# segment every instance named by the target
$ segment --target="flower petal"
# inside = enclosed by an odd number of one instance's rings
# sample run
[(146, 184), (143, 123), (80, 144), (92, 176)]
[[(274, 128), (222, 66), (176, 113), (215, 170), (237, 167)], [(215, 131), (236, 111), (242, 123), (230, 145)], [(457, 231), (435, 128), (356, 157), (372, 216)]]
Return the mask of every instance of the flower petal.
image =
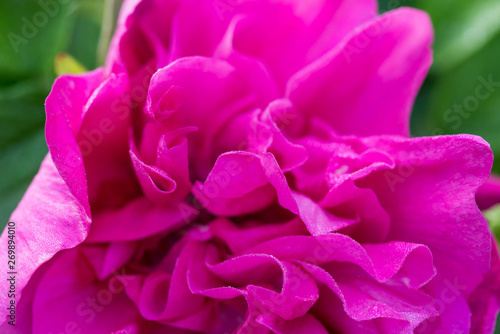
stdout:
[[(263, 69), (248, 68), (244, 66), (235, 66), (223, 60), (204, 57), (186, 57), (178, 60), (155, 73), (151, 80), (148, 101), (145, 111), (151, 120), (158, 119), (160, 115), (164, 115), (161, 122), (165, 132), (173, 131), (187, 126), (197, 127), (198, 131), (192, 133), (189, 138), (189, 160), (198, 162), (191, 167), (194, 172), (192, 177), (199, 180), (205, 178), (219, 154), (214, 148), (215, 138), (223, 130), (226, 123), (236, 116), (256, 108), (264, 108), (268, 102), (277, 96), (269, 79), (264, 76)], [(165, 94), (170, 95), (167, 99), (183, 100), (173, 104), (176, 108), (170, 107), (171, 103), (164, 103)], [(241, 149), (241, 142), (232, 142), (232, 150)]]
[[(50, 259), (59, 251), (77, 246), (86, 238), (90, 225), (91, 220), (85, 207), (71, 192), (69, 187), (59, 174), (51, 159), (48, 155), (42, 163), (41, 167), (20, 203), (12, 215), (10, 221), (15, 223), (16, 260), (15, 269), (18, 274), (16, 281), (16, 298), (18, 302), (24, 288), (37, 268)], [(9, 229), (7, 227), (2, 234), (0, 254), (7, 259)], [(0, 284), (2, 293), (0, 297), (3, 305), (9, 304), (8, 298), (9, 282), (4, 279)], [(9, 312), (5, 307), (0, 312), (2, 321), (6, 319), (5, 315)]]
[(356, 31), (347, 39), (346, 43), (336, 48), (292, 77), (287, 87), (287, 95), (302, 113), (319, 117), (327, 121), (341, 134), (356, 134), (360, 135), (389, 134), (409, 135), (409, 118), (413, 102), (431, 62), (432, 27), (427, 14), (413, 9), (401, 8), (387, 13), (373, 20)]
[(69, 189), (85, 208), (90, 215), (90, 209), (88, 201), (87, 184), (83, 162), (82, 154), (76, 140), (76, 136), (80, 129), (85, 110), (85, 107), (91, 95), (100, 86), (103, 74), (101, 69), (91, 72), (76, 76), (62, 76), (55, 81), (53, 88), (46, 101), (46, 112), (47, 116), (46, 127), (46, 140), (53, 159), (53, 161), (62, 178), (67, 182)]
[(468, 303), (472, 311), (471, 328), (472, 326), (471, 333), (485, 334), (494, 332), (496, 321), (500, 307), (500, 263), (498, 243), (494, 240), (492, 240), (493, 245), (492, 252), (491, 266), (490, 270), (485, 276), (484, 280), (468, 299)]
[(117, 241), (127, 241), (138, 240), (155, 234), (161, 232), (177, 229), (185, 225), (197, 212), (193, 207), (186, 203), (172, 204), (159, 206), (155, 204), (143, 197), (140, 197), (131, 201), (124, 207), (117, 209), (112, 209), (101, 212), (95, 216), (87, 241), (92, 243)]
[(257, 322), (267, 327), (277, 334), (300, 334), (304, 333), (317, 334), (327, 334), (329, 333), (317, 318), (313, 315), (307, 314), (302, 317), (293, 320), (285, 321), (279, 317), (266, 314), (257, 317)]
[[(488, 178), (492, 163), (492, 154), (488, 144), (479, 137), (464, 135), (408, 139), (397, 137), (372, 137), (364, 140), (367, 144), (387, 152), (395, 160), (395, 169), (391, 171), (378, 171), (357, 182), (358, 187), (373, 189), (380, 202), (391, 218), (391, 230), (388, 236), (389, 240), (399, 240), (425, 244), (432, 251), (438, 270), (452, 279), (456, 277), (464, 277), (465, 273), (458, 274), (455, 270), (463, 268), (470, 273), (482, 274), (488, 272), (491, 246), (490, 233), (487, 222), (477, 207), (474, 196), (477, 188)], [(441, 270), (440, 265), (455, 263)]]
[(236, 6), (232, 12), (233, 16), (224, 38), (226, 42), (220, 45), (216, 55), (226, 55), (234, 52), (261, 60), (269, 69), (278, 83), (279, 87), (283, 89), (288, 79), (297, 71), (320, 56), (340, 42), (348, 32), (376, 15), (377, 5), (374, 0), (350, 1), (334, 1), (312, 0), (305, 3), (299, 0), (285, 1), (281, 0), (272, 2), (262, 1), (256, 1), (248, 5)]
[[(407, 243), (389, 243), (363, 246), (349, 237), (341, 234), (329, 234), (318, 236), (290, 236), (277, 238), (262, 243), (250, 249), (246, 250), (244, 254), (268, 254), (281, 260), (296, 260), (312, 263), (316, 265), (324, 265), (334, 262), (351, 263), (360, 267), (378, 282), (383, 283), (391, 279), (401, 280), (402, 284), (412, 288), (418, 288), (430, 280), (435, 274), (432, 255), (426, 246)], [(395, 253), (382, 262), (382, 253), (390, 253), (391, 249)]]
[[(33, 302), (33, 333), (67, 332), (70, 327), (72, 331), (80, 329), (82, 333), (108, 334), (121, 328), (137, 315), (137, 311), (132, 302), (127, 298), (122, 285), (116, 277), (103, 281), (96, 280), (95, 274), (91, 265), (86, 262), (83, 255), (77, 247), (58, 254), (52, 261), (51, 265), (45, 273), (37, 289)], [(58, 313), (57, 317), (50, 316)]]
[(476, 195), (476, 201), (481, 211), (482, 210), (486, 210), (496, 204), (500, 204), (500, 177), (494, 174), (492, 174), (488, 180), (477, 190)]

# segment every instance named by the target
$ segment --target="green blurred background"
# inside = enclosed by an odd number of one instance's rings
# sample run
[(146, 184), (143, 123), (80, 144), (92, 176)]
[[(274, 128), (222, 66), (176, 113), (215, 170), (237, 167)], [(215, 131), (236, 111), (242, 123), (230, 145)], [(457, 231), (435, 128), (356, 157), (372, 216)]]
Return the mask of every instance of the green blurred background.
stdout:
[[(4, 225), (38, 169), (47, 149), (44, 139), (44, 101), (49, 92), (54, 79), (54, 59), (61, 51), (70, 54), (88, 69), (94, 69), (102, 63), (102, 46), (108, 39), (107, 34), (101, 34), (103, 16), (108, 18), (111, 11), (103, 9), (111, 1), (89, 0), (56, 0), (57, 8), (43, 7), (37, 0), (0, 0), (0, 230)], [(425, 10), (430, 14), (435, 28), (435, 61), (416, 102), (412, 118), (412, 135), (417, 136), (444, 134), (467, 133), (480, 135), (490, 143), (496, 156), (500, 157), (500, 0), (380, 0), (380, 11), (384, 12), (402, 6), (411, 6)], [(479, 99), (475, 89), (482, 84), (482, 79), (499, 83), (498, 87), (492, 87), (488, 97)], [(26, 21), (37, 24), (30, 30), (23, 32)], [(496, 159), (493, 170), (500, 174), (500, 159)], [(41, 10), (50, 15), (46, 21), (38, 14)], [(104, 26), (109, 29), (109, 18)], [(99, 58), (97, 45), (101, 45)], [(496, 333), (500, 333), (498, 326)]]

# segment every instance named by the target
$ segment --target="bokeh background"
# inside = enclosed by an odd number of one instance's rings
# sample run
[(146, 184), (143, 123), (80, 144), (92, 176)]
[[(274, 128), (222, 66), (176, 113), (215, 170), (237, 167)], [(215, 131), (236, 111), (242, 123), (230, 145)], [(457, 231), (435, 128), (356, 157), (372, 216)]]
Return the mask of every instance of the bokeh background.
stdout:
[[(0, 231), (7, 222), (10, 215), (37, 171), (43, 158), (48, 151), (44, 139), (44, 101), (50, 90), (56, 75), (54, 64), (56, 57), (61, 53), (68, 53), (88, 69), (94, 69), (102, 64), (120, 0), (0, 0)], [(434, 63), (415, 104), (411, 122), (412, 136), (465, 133), (480, 135), (490, 143), (496, 157), (493, 170), (500, 174), (500, 0), (379, 0), (380, 11), (384, 12), (402, 6), (411, 6), (425, 10), (430, 14), (435, 28)], [(488, 97), (478, 97), (476, 89), (484, 85), (484, 80), (498, 83), (490, 88)], [(43, 6), (50, 2), (58, 6)], [(500, 334), (500, 323), (495, 333)]]

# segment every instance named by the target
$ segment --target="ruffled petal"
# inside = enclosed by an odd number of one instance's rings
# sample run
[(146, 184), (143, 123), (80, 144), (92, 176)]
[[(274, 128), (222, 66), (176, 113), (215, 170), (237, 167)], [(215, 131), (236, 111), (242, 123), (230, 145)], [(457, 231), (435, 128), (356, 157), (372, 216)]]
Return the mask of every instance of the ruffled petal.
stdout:
[[(177, 60), (154, 74), (151, 80), (147, 106), (145, 111), (151, 120), (159, 121), (163, 133), (169, 132), (185, 127), (194, 127), (198, 130), (189, 135), (189, 160), (198, 162), (191, 167), (194, 179), (204, 179), (220, 152), (214, 146), (215, 139), (231, 119), (250, 110), (257, 108), (264, 108), (268, 102), (277, 96), (272, 84), (262, 71), (242, 66), (234, 66), (227, 62), (213, 58), (199, 57), (188, 57)], [(232, 150), (241, 149), (242, 142), (231, 142)]]
[(176, 327), (189, 330), (207, 332), (213, 330), (217, 325), (219, 321), (214, 304), (207, 301), (205, 297), (191, 293), (186, 278), (190, 265), (190, 263), (194, 256), (203, 254), (204, 246), (189, 240), (182, 250), (176, 262), (172, 273), (161, 271), (154, 272), (145, 277), (141, 284), (128, 292), (136, 303), (140, 313), (145, 319), (154, 321)]
[[(317, 265), (323, 265), (333, 262), (347, 262), (357, 265), (378, 282), (382, 283), (392, 279), (398, 279), (405, 285), (412, 288), (419, 288), (431, 279), (436, 273), (433, 263), (433, 258), (429, 250), (426, 246), (407, 243), (391, 243), (363, 246), (347, 236), (340, 234), (331, 234), (314, 237), (308, 236), (290, 236), (278, 238), (262, 243), (246, 251), (246, 253), (268, 254), (282, 260), (286, 259), (307, 262)], [(390, 253), (390, 250), (395, 250), (394, 254), (381, 265), (380, 258), (384, 252)]]
[(260, 157), (252, 153), (246, 152), (231, 152), (220, 155), (217, 160), (214, 167), (203, 184), (198, 182), (194, 185), (193, 193), (197, 199), (206, 209), (215, 214), (221, 216), (231, 216), (254, 212), (263, 209), (274, 201), (276, 197), (275, 191), (268, 181), (263, 170)]
[[(391, 218), (391, 230), (388, 236), (389, 240), (399, 240), (425, 244), (432, 251), (438, 270), (451, 279), (476, 274), (481, 275), (489, 270), (491, 243), (490, 233), (487, 222), (477, 207), (474, 196), (477, 188), (488, 178), (492, 163), (492, 154), (488, 144), (478, 137), (462, 135), (411, 139), (384, 137), (366, 138), (365, 143), (389, 153), (395, 162), (395, 170), (376, 172), (357, 182), (360, 187), (373, 189), (382, 205)], [(466, 271), (461, 274), (455, 271), (463, 267)], [(447, 263), (448, 267), (439, 268)]]
[(230, 7), (232, 16), (225, 37), (226, 43), (222, 42), (215, 54), (220, 55), (226, 55), (234, 52), (261, 60), (268, 67), (281, 88), (285, 86), (288, 79), (298, 70), (319, 57), (340, 42), (348, 32), (376, 15), (377, 7), (376, 2), (371, 0), (355, 1), (329, 1), (319, 0), (309, 1), (306, 6), (302, 1), (277, 1), (270, 3), (266, 1), (258, 1)]
[(374, 19), (350, 35), (344, 43), (296, 74), (289, 81), (286, 94), (300, 111), (307, 115), (313, 115), (325, 120), (341, 134), (373, 135), (378, 134), (388, 134), (409, 135), (409, 118), (412, 106), (418, 90), (431, 63), (431, 54), (430, 45), (433, 38), (431, 22), (427, 14), (413, 9), (403, 8), (392, 11)]
[[(343, 277), (342, 271), (334, 270), (327, 271), (307, 263), (303, 263), (304, 268), (313, 276), (323, 289), (320, 290), (320, 299), (316, 305), (315, 310), (321, 317), (325, 324), (343, 332), (349, 332), (360, 333), (372, 331), (383, 333), (411, 333), (421, 323), (427, 319), (438, 315), (432, 304), (432, 298), (414, 289), (409, 289), (396, 284), (382, 284), (368, 279), (355, 270), (347, 270), (347, 276)], [(342, 306), (335, 303), (335, 294), (340, 300)], [(348, 317), (341, 313), (345, 313)]]

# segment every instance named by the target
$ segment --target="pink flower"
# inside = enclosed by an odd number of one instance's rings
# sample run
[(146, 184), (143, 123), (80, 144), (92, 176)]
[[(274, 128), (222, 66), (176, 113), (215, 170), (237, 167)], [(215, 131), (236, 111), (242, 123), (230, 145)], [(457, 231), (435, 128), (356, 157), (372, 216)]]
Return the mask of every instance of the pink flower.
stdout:
[[(59, 77), (46, 103), (47, 116), (46, 135), (50, 153), (11, 219), (16, 225), (17, 272), (16, 327), (9, 326), (9, 309), (2, 307), (3, 333), (303, 333), (491, 333), (500, 303), (498, 295), (500, 265), (487, 223), (476, 205), (475, 192), (488, 178), (493, 158), (488, 144), (477, 136), (461, 135), (409, 139), (409, 120), (413, 100), (431, 62), (432, 27), (426, 14), (406, 7), (376, 17), (376, 1), (221, 0), (131, 1), (124, 3), (105, 68), (77, 76)], [(2, 280), (2, 305), (9, 305), (7, 281)], [(1, 238), (1, 258), (6, 258), (7, 232)]]

